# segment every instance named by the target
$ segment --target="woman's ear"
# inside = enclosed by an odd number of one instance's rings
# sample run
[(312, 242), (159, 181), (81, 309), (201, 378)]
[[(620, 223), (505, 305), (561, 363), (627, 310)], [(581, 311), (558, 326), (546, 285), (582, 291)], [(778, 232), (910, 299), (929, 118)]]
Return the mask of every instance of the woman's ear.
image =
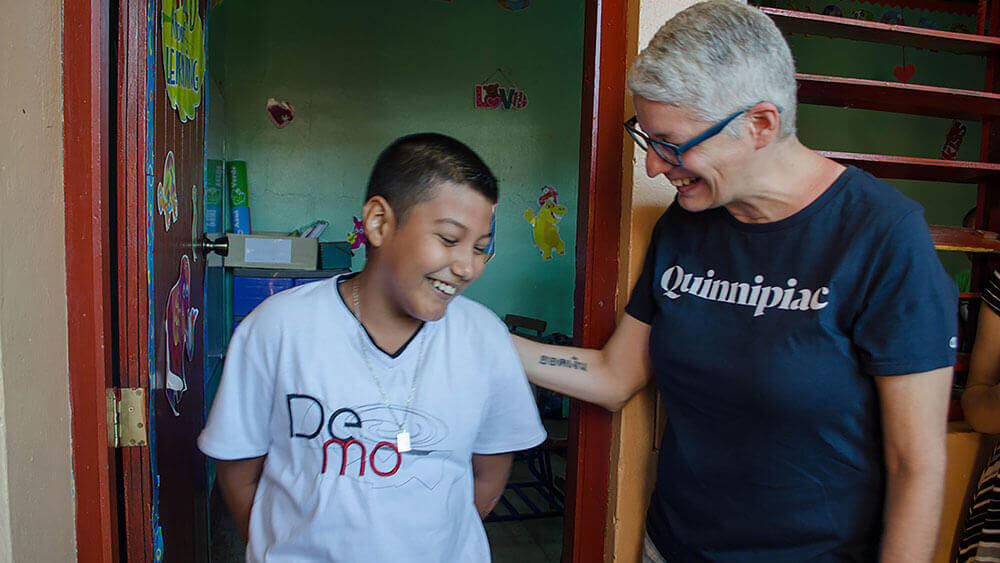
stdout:
[(373, 196), (364, 204), (362, 218), (367, 244), (376, 248), (382, 245), (395, 229), (396, 219), (393, 210), (386, 199), (381, 196)]
[(778, 108), (773, 103), (767, 102), (760, 102), (747, 111), (747, 124), (748, 122), (751, 137), (754, 142), (754, 149), (760, 149), (766, 147), (777, 137), (780, 127), (780, 121), (781, 117)]

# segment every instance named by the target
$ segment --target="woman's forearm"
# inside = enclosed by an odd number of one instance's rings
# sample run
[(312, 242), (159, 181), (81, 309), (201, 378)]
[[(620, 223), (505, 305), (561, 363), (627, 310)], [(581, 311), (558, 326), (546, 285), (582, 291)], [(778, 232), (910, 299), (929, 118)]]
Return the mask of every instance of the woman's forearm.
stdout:
[(910, 563), (931, 562), (935, 551), (943, 499), (945, 470), (943, 451), (939, 462), (933, 462), (919, 468), (902, 467), (888, 470), (886, 485), (886, 502), (884, 520), (885, 524), (881, 547), (880, 563)]
[(615, 385), (615, 381), (607, 372), (600, 350), (594, 350), (542, 344), (520, 337), (515, 337), (515, 345), (529, 379), (532, 383), (575, 398), (600, 405), (611, 410), (617, 410), (626, 399), (627, 392)]
[(529, 379), (533, 383), (575, 398), (600, 405), (612, 411), (619, 410), (636, 393), (648, 384), (652, 372), (649, 351), (650, 326), (626, 314), (620, 320), (608, 342), (599, 350), (541, 344), (521, 337), (514, 338), (516, 348)]
[(884, 530), (881, 545), (881, 563), (899, 562), (930, 563), (935, 550), (942, 509), (947, 455), (947, 411), (952, 378), (951, 366), (917, 374), (875, 377), (881, 405), (885, 474)]

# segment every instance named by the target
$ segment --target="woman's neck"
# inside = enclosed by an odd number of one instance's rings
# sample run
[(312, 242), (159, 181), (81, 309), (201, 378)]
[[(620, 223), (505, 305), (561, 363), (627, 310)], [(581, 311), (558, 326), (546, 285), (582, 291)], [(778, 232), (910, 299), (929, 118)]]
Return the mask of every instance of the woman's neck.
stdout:
[(774, 152), (770, 155), (761, 155), (760, 164), (745, 174), (749, 181), (740, 191), (746, 195), (741, 199), (726, 205), (727, 210), (739, 221), (749, 223), (768, 223), (782, 220), (804, 209), (826, 191), (845, 169), (842, 165), (822, 156), (801, 144), (793, 137), (766, 149)]

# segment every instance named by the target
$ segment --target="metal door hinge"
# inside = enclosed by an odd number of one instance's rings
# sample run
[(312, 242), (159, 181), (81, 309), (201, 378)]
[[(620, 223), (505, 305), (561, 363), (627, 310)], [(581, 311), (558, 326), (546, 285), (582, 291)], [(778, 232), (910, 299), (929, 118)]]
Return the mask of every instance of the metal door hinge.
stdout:
[(110, 447), (130, 447), (147, 445), (146, 426), (146, 405), (144, 388), (108, 388), (106, 392), (107, 414), (107, 426), (108, 442)]

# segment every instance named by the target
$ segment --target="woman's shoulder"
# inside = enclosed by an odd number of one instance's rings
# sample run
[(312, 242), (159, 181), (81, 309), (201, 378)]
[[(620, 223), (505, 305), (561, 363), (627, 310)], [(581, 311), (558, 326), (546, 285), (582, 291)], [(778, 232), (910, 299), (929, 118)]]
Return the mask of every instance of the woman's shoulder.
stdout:
[(887, 221), (893, 223), (906, 216), (915, 213), (923, 214), (923, 207), (917, 202), (904, 194), (897, 188), (891, 184), (874, 176), (868, 172), (849, 165), (844, 174), (844, 184), (841, 192), (843, 197), (842, 204), (851, 210), (852, 214), (862, 217), (866, 222), (877, 221)]

